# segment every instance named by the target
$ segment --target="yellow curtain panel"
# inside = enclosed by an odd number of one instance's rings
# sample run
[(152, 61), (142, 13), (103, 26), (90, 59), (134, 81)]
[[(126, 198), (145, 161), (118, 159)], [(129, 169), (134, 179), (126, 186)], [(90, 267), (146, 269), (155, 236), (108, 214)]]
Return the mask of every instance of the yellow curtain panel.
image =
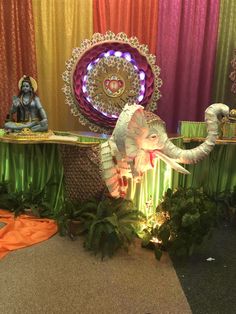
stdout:
[(62, 74), (65, 70), (65, 63), (71, 56), (73, 48), (78, 47), (83, 39), (92, 37), (93, 31), (92, 0), (33, 0), (33, 12), (35, 27), (36, 55), (37, 57), (38, 83), (39, 88), (38, 93), (45, 108), (48, 115), (49, 123), (49, 128), (55, 130), (82, 130), (83, 128), (79, 123), (77, 118), (72, 116), (69, 108), (65, 103), (65, 98), (62, 89), (63, 85)]

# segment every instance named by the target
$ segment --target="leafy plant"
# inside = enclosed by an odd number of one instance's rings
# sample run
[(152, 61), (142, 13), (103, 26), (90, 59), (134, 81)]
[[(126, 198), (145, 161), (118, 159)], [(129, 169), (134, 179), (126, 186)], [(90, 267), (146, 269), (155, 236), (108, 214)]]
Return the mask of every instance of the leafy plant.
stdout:
[(95, 255), (101, 254), (102, 259), (106, 256), (111, 256), (121, 247), (127, 249), (137, 235), (136, 232), (136, 228), (143, 217), (143, 214), (136, 209), (131, 201), (129, 201), (122, 199), (106, 198), (100, 201), (93, 199), (83, 203), (66, 200), (63, 206), (59, 212), (56, 218), (59, 228), (60, 235), (68, 235), (72, 240), (77, 235), (85, 234), (84, 248), (93, 251)]
[(12, 192), (10, 189), (10, 183), (6, 181), (2, 181), (0, 184), (0, 208), (7, 209), (13, 212), (17, 216), (23, 213), (32, 214), (38, 217), (48, 217), (52, 216), (50, 205), (48, 199), (49, 195), (47, 195), (45, 188), (40, 191), (35, 190), (32, 185), (29, 187), (28, 191), (16, 191)]
[(93, 251), (95, 255), (101, 253), (102, 260), (106, 256), (111, 257), (120, 247), (128, 250), (128, 246), (132, 243), (137, 235), (136, 230), (137, 227), (144, 215), (136, 209), (131, 201), (120, 199), (107, 198), (99, 202), (97, 209), (96, 215), (94, 215), (87, 225), (88, 231), (85, 240), (84, 246), (89, 250)]
[(171, 254), (179, 256), (187, 256), (192, 254), (195, 248), (201, 244), (206, 237), (210, 236), (211, 232), (218, 222), (219, 212), (212, 199), (201, 190), (190, 188), (186, 189), (180, 188), (174, 192), (170, 189), (168, 189), (161, 204), (156, 208), (156, 219), (160, 221), (148, 232), (149, 242), (143, 243), (143, 246), (150, 246), (150, 241), (155, 251), (156, 258), (160, 260), (163, 250), (168, 250)]
[(97, 210), (98, 202), (97, 200), (93, 199), (88, 202), (84, 203), (77, 201), (71, 201), (66, 198), (61, 208), (55, 217), (57, 221), (60, 235), (63, 236), (68, 235), (73, 240), (76, 235), (80, 235), (88, 231), (90, 225), (90, 221), (94, 218)]
[(234, 185), (233, 190), (228, 190), (212, 195), (212, 198), (213, 200), (216, 204), (218, 210), (221, 214), (223, 219), (227, 221), (231, 224), (236, 226), (236, 185), (235, 187)]

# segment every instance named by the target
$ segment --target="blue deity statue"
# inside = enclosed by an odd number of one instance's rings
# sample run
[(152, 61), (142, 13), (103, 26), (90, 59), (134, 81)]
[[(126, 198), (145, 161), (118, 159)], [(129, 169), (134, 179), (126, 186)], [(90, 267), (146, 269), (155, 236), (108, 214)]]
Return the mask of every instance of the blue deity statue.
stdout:
[[(36, 95), (37, 85), (36, 81), (31, 77), (27, 76), (23, 76), (19, 81), (18, 86), (20, 91), (18, 95), (13, 97), (13, 102), (7, 119), (5, 123), (4, 128), (9, 132), (19, 132), (24, 129), (27, 128), (34, 132), (42, 132), (48, 130), (48, 121), (46, 113), (42, 105), (38, 96)], [(17, 118), (15, 122), (14, 116)]]

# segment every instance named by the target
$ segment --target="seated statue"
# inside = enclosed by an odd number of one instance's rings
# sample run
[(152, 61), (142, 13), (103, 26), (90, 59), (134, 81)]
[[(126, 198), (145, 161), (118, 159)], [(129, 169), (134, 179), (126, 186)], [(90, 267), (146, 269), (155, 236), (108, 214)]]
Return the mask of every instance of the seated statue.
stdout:
[[(36, 95), (37, 85), (36, 81), (31, 77), (27, 76), (23, 76), (19, 81), (18, 86), (20, 91), (18, 96), (13, 96), (13, 102), (8, 116), (5, 123), (4, 128), (9, 132), (20, 132), (25, 128), (29, 129), (34, 132), (42, 132), (48, 130), (48, 121), (46, 113), (41, 104), (39, 97)], [(16, 115), (16, 120), (15, 122), (14, 115)]]

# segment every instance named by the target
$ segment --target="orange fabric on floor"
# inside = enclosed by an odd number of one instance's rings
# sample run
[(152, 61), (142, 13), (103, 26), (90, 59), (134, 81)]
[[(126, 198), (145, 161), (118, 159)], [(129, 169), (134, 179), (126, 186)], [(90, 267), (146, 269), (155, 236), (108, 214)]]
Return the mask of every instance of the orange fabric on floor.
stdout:
[(43, 241), (49, 238), (57, 232), (57, 226), (55, 221), (46, 218), (42, 219), (26, 215), (21, 215), (15, 218), (13, 213), (5, 210), (0, 210), (0, 222), (7, 224), (0, 229), (0, 259), (2, 258), (11, 251), (29, 246)]

